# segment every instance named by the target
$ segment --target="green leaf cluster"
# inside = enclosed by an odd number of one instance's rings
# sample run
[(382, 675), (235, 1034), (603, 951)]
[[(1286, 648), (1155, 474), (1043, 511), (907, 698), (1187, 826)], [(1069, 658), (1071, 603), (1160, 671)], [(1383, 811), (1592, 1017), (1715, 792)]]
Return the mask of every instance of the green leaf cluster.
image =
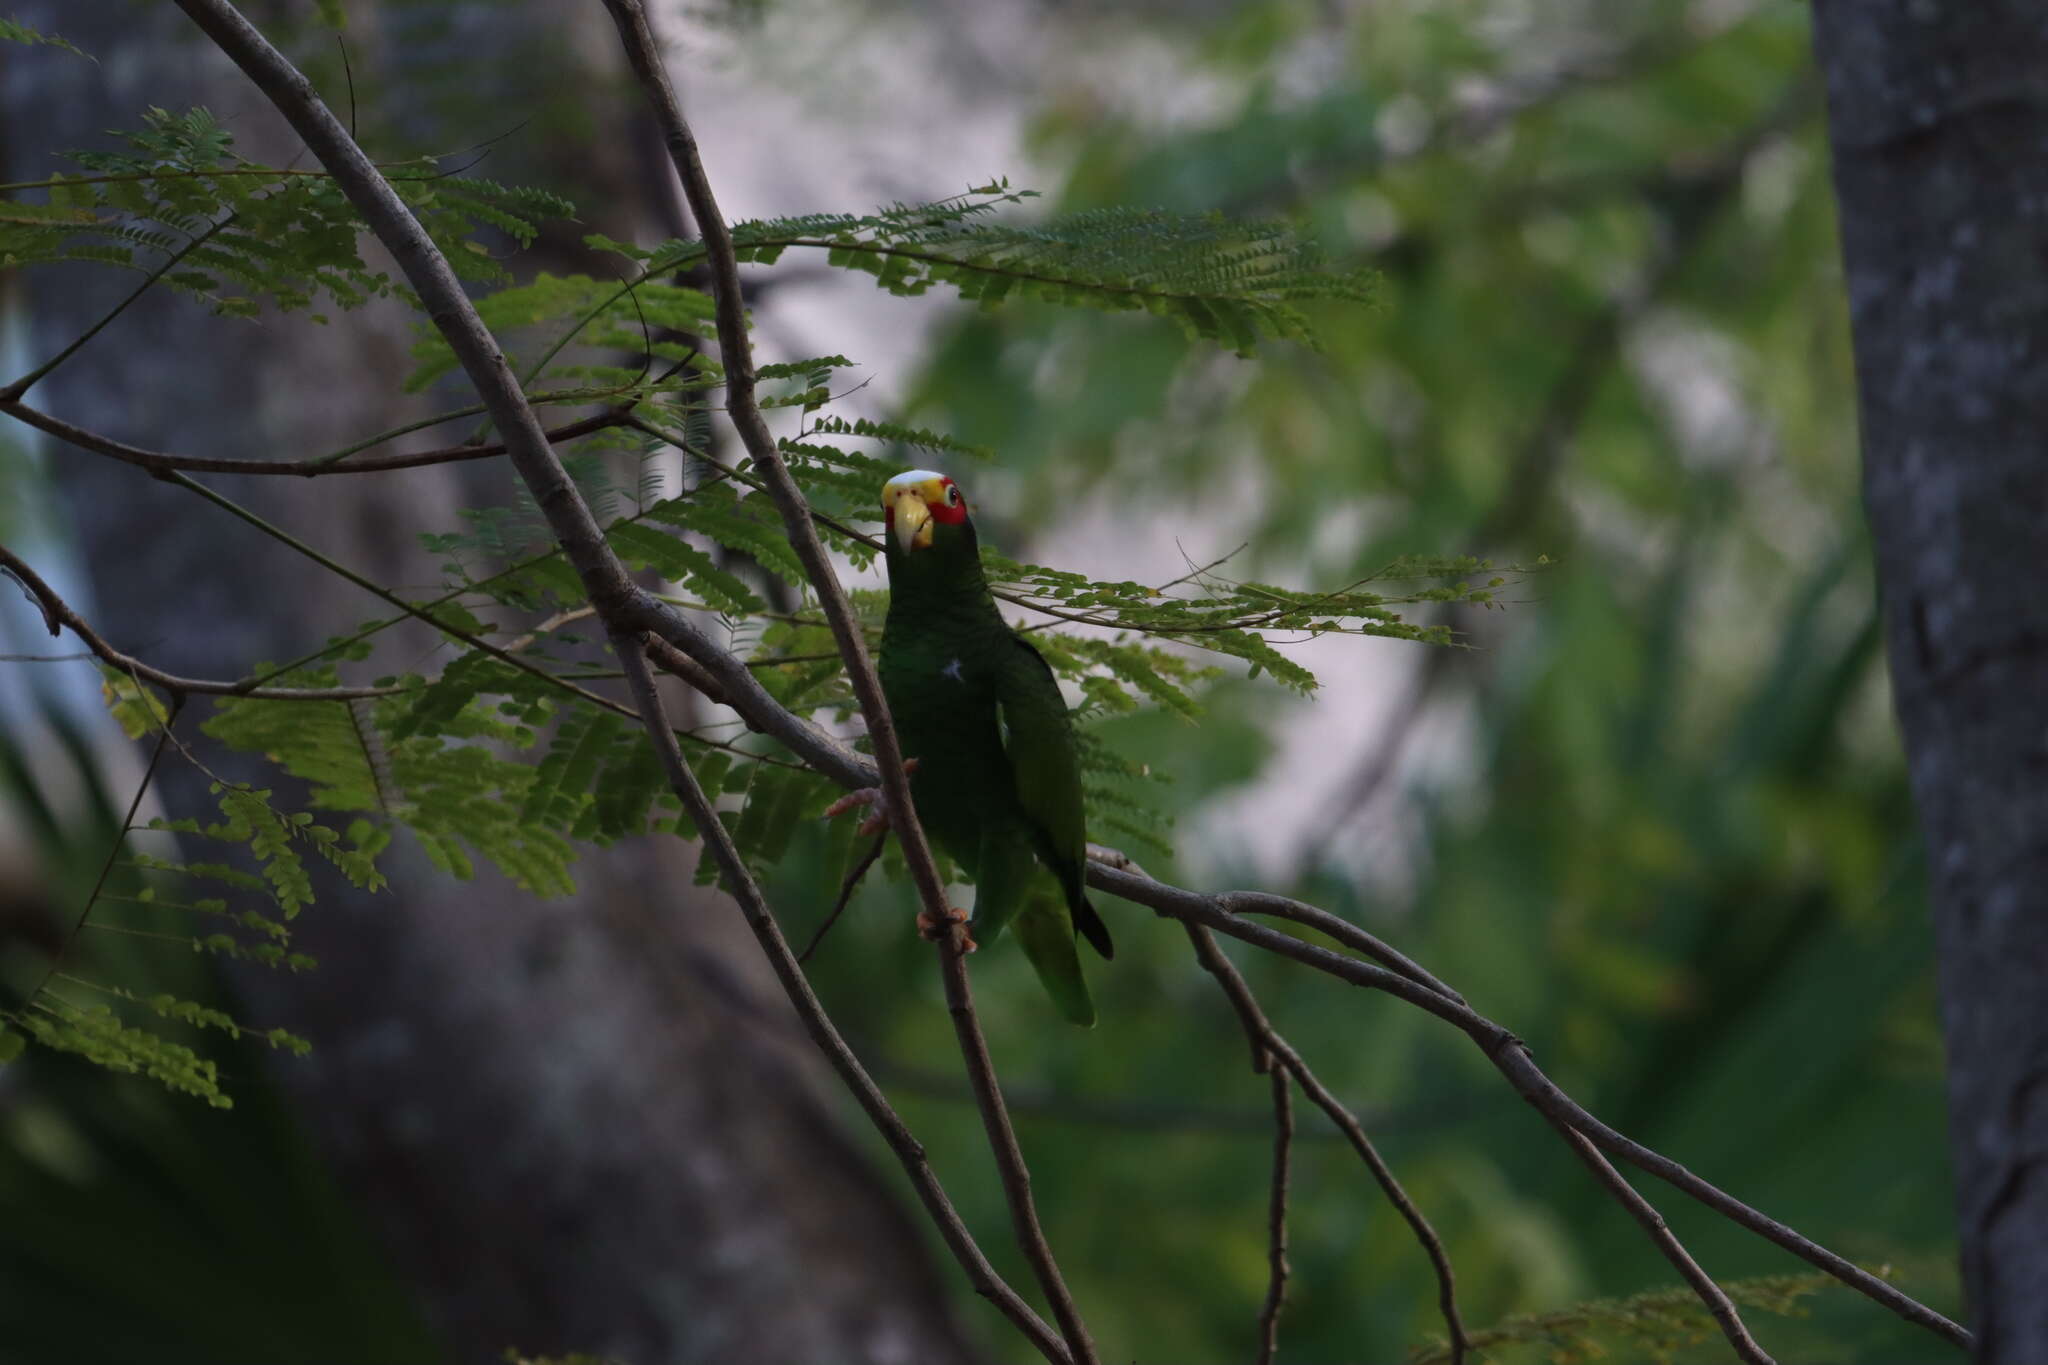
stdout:
[[(388, 274), (366, 265), (359, 250), (362, 222), (336, 184), (321, 172), (265, 166), (236, 154), (233, 137), (206, 108), (177, 112), (151, 107), (139, 129), (122, 132), (120, 149), (71, 153), (77, 171), (14, 187), (0, 206), (0, 267), (72, 262), (119, 266), (203, 300), (225, 315), (252, 316), (266, 304), (285, 311), (312, 310), (321, 299), (348, 309), (395, 292)], [(481, 283), (509, 278), (482, 232), (528, 244), (545, 218), (569, 216), (573, 207), (555, 195), (439, 173), (430, 158), (386, 169), (393, 184), (461, 275)]]

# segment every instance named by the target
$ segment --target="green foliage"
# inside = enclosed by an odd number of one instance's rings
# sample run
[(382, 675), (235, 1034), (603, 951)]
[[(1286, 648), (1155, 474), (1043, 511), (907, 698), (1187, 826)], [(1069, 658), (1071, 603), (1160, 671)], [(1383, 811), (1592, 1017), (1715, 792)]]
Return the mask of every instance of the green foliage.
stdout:
[(17, 20), (9, 18), (0, 18), (0, 40), (31, 46), (42, 45), (49, 46), (80, 56), (89, 56), (60, 35), (38, 31)]
[[(1505, 1365), (1516, 1361), (1543, 1362), (1547, 1365), (1585, 1365), (1604, 1360), (1624, 1360), (1666, 1365), (1709, 1341), (1725, 1352), (1719, 1327), (1691, 1287), (1679, 1286), (1616, 1299), (1596, 1299), (1554, 1311), (1512, 1315), (1490, 1328), (1470, 1333), (1470, 1345), (1483, 1359)], [(1841, 1283), (1823, 1273), (1745, 1278), (1721, 1283), (1722, 1289), (1738, 1307), (1783, 1316), (1805, 1316), (1803, 1300), (1818, 1293), (1843, 1290)], [(1410, 1365), (1441, 1365), (1452, 1358), (1447, 1345), (1417, 1350), (1410, 1358)]]
[(232, 1100), (219, 1088), (217, 1064), (198, 1055), (192, 1048), (122, 1022), (110, 1006), (77, 1007), (46, 992), (32, 1009), (11, 1015), (15, 1025), (40, 1044), (57, 1051), (71, 1053), (113, 1071), (143, 1075), (172, 1089), (201, 1099), (218, 1108), (232, 1107)]
[(917, 295), (940, 283), (989, 309), (1014, 296), (1111, 311), (1142, 310), (1174, 320), (1192, 337), (1222, 342), (1248, 354), (1263, 337), (1312, 342), (1315, 331), (1294, 304), (1316, 298), (1362, 304), (1373, 298), (1369, 273), (1332, 267), (1317, 247), (1286, 224), (1235, 222), (1215, 214), (1192, 215), (1157, 209), (1107, 208), (1060, 216), (1034, 227), (992, 220), (993, 211), (1032, 196), (999, 180), (949, 200), (917, 205), (898, 204), (870, 215), (829, 214), (735, 225), (733, 233), (740, 260), (772, 264), (792, 247), (824, 249), (830, 265), (871, 273), (879, 286), (899, 295)]
[[(122, 150), (72, 153), (78, 172), (12, 188), (16, 195), (0, 204), (0, 266), (87, 262), (129, 268), (230, 315), (253, 316), (265, 302), (284, 311), (310, 310), (322, 299), (349, 309), (395, 291), (389, 276), (366, 265), (358, 249), (361, 222), (337, 186), (323, 173), (260, 165), (233, 152), (233, 136), (203, 107), (178, 113), (151, 107), (140, 129), (124, 132)], [(429, 158), (386, 169), (389, 178), (461, 275), (478, 282), (504, 281), (508, 274), (478, 233), (488, 230), (525, 245), (544, 218), (570, 215), (572, 206), (550, 194), (438, 173)], [(39, 201), (18, 197), (23, 190), (42, 190)]]

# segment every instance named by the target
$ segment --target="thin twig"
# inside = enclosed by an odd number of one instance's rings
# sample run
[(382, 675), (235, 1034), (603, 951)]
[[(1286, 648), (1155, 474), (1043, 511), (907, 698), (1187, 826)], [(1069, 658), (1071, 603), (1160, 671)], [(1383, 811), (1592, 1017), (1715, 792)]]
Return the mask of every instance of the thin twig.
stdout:
[(886, 844), (887, 832), (878, 835), (862, 857), (844, 878), (834, 905), (797, 957), (798, 963), (806, 963), (849, 904), (852, 894), (868, 871), (879, 858)]
[(168, 256), (127, 295), (77, 337), (42, 364), (0, 389), (0, 401), (9, 405), (80, 350), (193, 252), (199, 249), (235, 220), (236, 214), (231, 211)]
[(634, 632), (611, 637), (630, 689), (669, 782), (714, 859), (728, 893), (733, 896), (808, 1033), (843, 1080), (904, 1167), (927, 1210), (978, 1293), (991, 1300), (1051, 1362), (1072, 1365), (1058, 1337), (993, 1270), (951, 1204), (919, 1143), (890, 1105), (832, 1023), (812, 989), (734, 841), (675, 744), (646, 657), (645, 639)]
[(142, 802), (151, 785), (171, 737), (170, 726), (182, 704), (182, 698), (174, 694), (169, 715), (162, 722), (156, 744), (92, 888), (61, 944), (53, 954), (41, 982), (22, 998), (33, 1004), (63, 964), (89, 920), (125, 845)]
[[(146, 449), (86, 429), (18, 401), (0, 400), (0, 414), (12, 417), (78, 449), (108, 457), (162, 475), (173, 471), (311, 477), (334, 474), (385, 472), (441, 464), (500, 457), (508, 450), (504, 444), (447, 446), (430, 450), (371, 457), (343, 464), (331, 455), (286, 461), (179, 455)], [(544, 432), (549, 441), (566, 441), (628, 423), (623, 408), (612, 409)], [(448, 419), (444, 414), (419, 425), (433, 425)], [(383, 434), (377, 439), (388, 439), (413, 427)], [(343, 453), (353, 454), (360, 445)]]
[(1290, 1071), (1283, 1065), (1269, 1065), (1274, 1121), (1273, 1162), (1268, 1211), (1268, 1289), (1259, 1314), (1259, 1343), (1258, 1365), (1273, 1365), (1278, 1349), (1279, 1322), (1285, 1299), (1289, 1273), (1287, 1227), (1291, 1148), (1294, 1135)]
[(1457, 1306), (1454, 1274), (1442, 1241), (1369, 1138), (1358, 1118), (1321, 1082), (1297, 1051), (1281, 1036), (1265, 1014), (1244, 978), (1203, 925), (1182, 923), (1201, 965), (1216, 979), (1238, 1015), (1254, 1054), (1254, 1066), (1275, 1061), (1292, 1076), (1310, 1100), (1323, 1110), (1360, 1157), (1390, 1203), (1405, 1220), (1430, 1261), (1438, 1282), (1439, 1305), (1451, 1344), (1450, 1365), (1463, 1365), (1471, 1346)]
[(1717, 1283), (1697, 1264), (1669, 1228), (1665, 1219), (1614, 1167), (1584, 1134), (1562, 1121), (1552, 1117), (1552, 1125), (1615, 1198), (1643, 1227), (1647, 1234), (1705, 1304), (1740, 1359), (1751, 1365), (1776, 1365), (1771, 1356), (1752, 1338), (1734, 1305)]

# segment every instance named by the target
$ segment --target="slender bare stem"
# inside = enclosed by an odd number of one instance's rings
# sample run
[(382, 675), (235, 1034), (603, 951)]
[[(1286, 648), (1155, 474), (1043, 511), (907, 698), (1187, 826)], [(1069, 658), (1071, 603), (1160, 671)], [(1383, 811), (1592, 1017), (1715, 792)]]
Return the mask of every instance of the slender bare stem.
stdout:
[(189, 256), (234, 221), (235, 214), (230, 212), (191, 238), (186, 244), (170, 254), (150, 272), (136, 288), (73, 340), (41, 365), (0, 389), (0, 400), (10, 404), (65, 362), (114, 321), (154, 285)]
[(1471, 1346), (1456, 1303), (1454, 1272), (1440, 1238), (1373, 1144), (1357, 1117), (1323, 1084), (1300, 1055), (1273, 1027), (1246, 981), (1203, 925), (1182, 923), (1201, 965), (1216, 979), (1235, 1010), (1253, 1050), (1255, 1067), (1274, 1062), (1292, 1076), (1308, 1099), (1322, 1109), (1356, 1151), (1391, 1204), (1405, 1220), (1430, 1261), (1438, 1281), (1439, 1303), (1451, 1345), (1450, 1365), (1463, 1365)]
[(993, 1270), (952, 1206), (918, 1142), (838, 1032), (813, 991), (750, 870), (675, 743), (646, 658), (644, 637), (635, 631), (611, 636), (631, 693), (671, 786), (713, 857), (726, 888), (738, 905), (804, 1026), (899, 1159), (929, 1213), (978, 1292), (992, 1301), (1050, 1361), (1073, 1365), (1059, 1338)]
[(834, 905), (797, 956), (799, 963), (807, 962), (848, 906), (853, 893), (869, 870), (880, 857), (888, 836), (885, 830), (875, 838), (863, 855), (849, 871), (843, 881)]
[(1288, 1260), (1287, 1218), (1294, 1123), (1291, 1096), (1292, 1081), (1289, 1070), (1283, 1065), (1268, 1065), (1274, 1120), (1273, 1162), (1268, 1214), (1268, 1287), (1259, 1316), (1259, 1346), (1258, 1365), (1273, 1365), (1278, 1349), (1280, 1318), (1285, 1302), (1289, 1268)]
[(104, 889), (134, 827), (134, 820), (159, 768), (167, 746), (172, 740), (171, 728), (183, 699), (174, 695), (170, 715), (162, 721), (158, 737), (142, 777), (137, 786), (91, 890), (37, 986), (21, 998), (26, 1002), (34, 1003), (59, 971), (88, 923), (93, 910), (103, 897)]
[[(0, 399), (0, 412), (76, 448), (97, 454), (161, 475), (171, 472), (281, 475), (311, 478), (325, 475), (383, 472), (503, 456), (507, 450), (506, 444), (466, 444), (341, 462), (325, 456), (286, 461), (181, 455), (135, 446), (73, 424), (19, 401)], [(543, 434), (548, 441), (566, 441), (628, 423), (624, 409), (616, 408), (548, 430)]]
[(1771, 1356), (1752, 1338), (1734, 1305), (1717, 1283), (1700, 1267), (1674, 1235), (1660, 1212), (1635, 1190), (1583, 1133), (1554, 1117), (1550, 1121), (1574, 1152), (1587, 1164), (1595, 1176), (1643, 1227), (1647, 1234), (1705, 1304), (1740, 1359), (1751, 1365), (1776, 1365)]

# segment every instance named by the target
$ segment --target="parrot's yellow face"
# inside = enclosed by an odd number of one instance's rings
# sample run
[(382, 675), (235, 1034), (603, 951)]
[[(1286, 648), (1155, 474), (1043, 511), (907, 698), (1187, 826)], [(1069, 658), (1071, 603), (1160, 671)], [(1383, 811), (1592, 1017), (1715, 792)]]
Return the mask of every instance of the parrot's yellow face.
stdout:
[(889, 533), (893, 535), (899, 548), (906, 553), (932, 546), (934, 524), (955, 524), (967, 520), (967, 506), (959, 488), (950, 477), (930, 470), (911, 470), (890, 479), (884, 486), (880, 499)]

